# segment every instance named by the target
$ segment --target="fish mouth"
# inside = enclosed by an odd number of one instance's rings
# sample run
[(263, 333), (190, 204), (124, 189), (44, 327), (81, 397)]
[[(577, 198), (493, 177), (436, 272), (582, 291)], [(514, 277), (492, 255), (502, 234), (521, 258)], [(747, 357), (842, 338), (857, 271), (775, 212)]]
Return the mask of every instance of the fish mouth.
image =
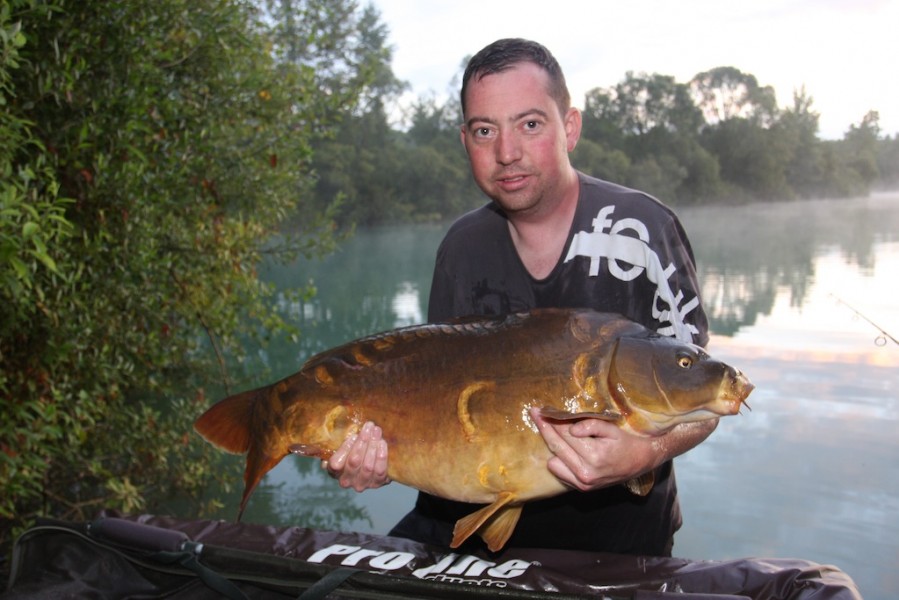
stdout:
[(746, 401), (746, 399), (755, 388), (755, 387), (741, 371), (734, 369), (730, 376), (724, 378), (719, 389), (719, 402), (716, 403), (721, 409), (720, 415), (732, 415), (739, 414), (743, 405), (749, 410), (752, 410)]

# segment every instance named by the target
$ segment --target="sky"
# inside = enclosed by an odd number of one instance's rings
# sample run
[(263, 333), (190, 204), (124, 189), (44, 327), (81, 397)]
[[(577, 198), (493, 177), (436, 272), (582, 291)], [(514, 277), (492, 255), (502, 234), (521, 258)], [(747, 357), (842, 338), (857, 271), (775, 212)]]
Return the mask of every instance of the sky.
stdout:
[(589, 89), (611, 87), (623, 80), (627, 72), (672, 75), (677, 82), (686, 83), (697, 73), (728, 65), (755, 76), (760, 84), (774, 87), (780, 108), (791, 106), (794, 92), (803, 88), (814, 101), (811, 109), (820, 114), (819, 138), (839, 139), (870, 110), (878, 110), (882, 134), (897, 135), (899, 127), (899, 0), (755, 0), (751, 2), (727, 2), (720, 0), (513, 0), (371, 0), (389, 30), (388, 44), (393, 47), (393, 73), (412, 87), (405, 100), (431, 95), (441, 99), (458, 91), (452, 80), (461, 76), (462, 61), (494, 40), (505, 37), (524, 37), (543, 43), (554, 54), (565, 72), (574, 105), (582, 109), (584, 95)]

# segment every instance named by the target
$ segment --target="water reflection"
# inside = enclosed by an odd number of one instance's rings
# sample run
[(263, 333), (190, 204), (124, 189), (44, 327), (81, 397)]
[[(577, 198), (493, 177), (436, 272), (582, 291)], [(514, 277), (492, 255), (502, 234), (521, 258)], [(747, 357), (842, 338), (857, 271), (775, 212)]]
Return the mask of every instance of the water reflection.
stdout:
[(780, 204), (756, 204), (740, 207), (713, 207), (684, 209), (679, 213), (692, 241), (703, 289), (703, 296), (715, 332), (729, 336), (734, 335), (741, 327), (754, 324), (759, 316), (770, 314), (778, 291), (789, 290), (789, 306), (800, 307), (805, 301), (810, 287), (816, 280), (815, 261), (823, 253), (837, 253), (846, 265), (854, 267), (864, 276), (870, 276), (876, 264), (876, 245), (896, 240), (899, 233), (899, 213), (896, 193), (884, 193), (865, 199), (817, 201)]
[(419, 324), (425, 321), (425, 316), (422, 309), (422, 301), (417, 286), (414, 282), (404, 281), (398, 287), (398, 289), (391, 302), (392, 309), (395, 316), (393, 326), (398, 327)]
[[(749, 399), (754, 411), (724, 420), (710, 440), (677, 460), (686, 525), (676, 539), (675, 554), (686, 557), (720, 559), (745, 556), (797, 557), (840, 566), (856, 580), (866, 598), (890, 597), (899, 587), (894, 565), (899, 563), (899, 468), (896, 431), (899, 426), (899, 347), (874, 345), (878, 331), (835, 300), (840, 297), (895, 335), (899, 325), (899, 308), (893, 287), (899, 268), (899, 194), (884, 194), (867, 199), (688, 209), (679, 212), (692, 240), (712, 329), (711, 352), (746, 371), (758, 388)], [(444, 226), (411, 226), (358, 232), (339, 252), (320, 262), (267, 267), (264, 276), (281, 288), (313, 281), (319, 293), (310, 300), (282, 300), (281, 309), (303, 331), (299, 341), (273, 339), (248, 370), (247, 388), (292, 373), (312, 354), (360, 336), (424, 321), (433, 260)], [(267, 477), (253, 497), (244, 519), (249, 521), (385, 533), (411, 505), (415, 492), (397, 485), (362, 494), (343, 490), (321, 473), (316, 461), (289, 457)], [(237, 499), (222, 516), (232, 518)]]
[(338, 344), (372, 333), (423, 322), (436, 249), (445, 227), (434, 225), (405, 226), (359, 232), (344, 243), (340, 250), (321, 261), (302, 261), (289, 265), (266, 265), (261, 275), (281, 289), (312, 282), (318, 293), (310, 300), (283, 301), (285, 314), (300, 328), (302, 335), (298, 342), (273, 339), (268, 350), (274, 376), (279, 377), (297, 370), (305, 358)]

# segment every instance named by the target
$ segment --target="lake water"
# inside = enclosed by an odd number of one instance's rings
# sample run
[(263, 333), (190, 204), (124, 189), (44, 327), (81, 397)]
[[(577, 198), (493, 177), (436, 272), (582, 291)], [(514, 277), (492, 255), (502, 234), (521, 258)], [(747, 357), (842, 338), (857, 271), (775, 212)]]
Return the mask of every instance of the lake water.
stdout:
[[(855, 580), (866, 600), (899, 597), (899, 343), (899, 193), (881, 193), (865, 199), (686, 209), (678, 211), (692, 240), (712, 328), (711, 353), (744, 370), (757, 387), (749, 399), (753, 411), (722, 419), (716, 432), (703, 444), (675, 460), (685, 524), (675, 539), (674, 556), (713, 560), (744, 557), (800, 558), (840, 567)], [(265, 383), (294, 372), (311, 354), (366, 334), (423, 322), (434, 254), (446, 225), (416, 225), (360, 231), (327, 260), (266, 268), (265, 277), (281, 286), (314, 281), (319, 293), (309, 302), (281, 301), (281, 307), (302, 329), (300, 341), (274, 340), (251, 360), (242, 388)], [(415, 492), (398, 484), (360, 494), (340, 489), (312, 460), (290, 457), (271, 472), (251, 499), (244, 521), (383, 534), (412, 506)], [(233, 518), (236, 495), (222, 518)]]

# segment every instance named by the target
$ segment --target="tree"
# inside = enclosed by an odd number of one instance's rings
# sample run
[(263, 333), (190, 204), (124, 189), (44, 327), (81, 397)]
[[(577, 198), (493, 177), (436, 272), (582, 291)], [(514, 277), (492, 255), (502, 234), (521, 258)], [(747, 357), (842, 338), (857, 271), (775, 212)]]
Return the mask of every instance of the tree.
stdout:
[(733, 67), (722, 66), (698, 74), (689, 82), (689, 89), (708, 124), (715, 124), (735, 118), (747, 119), (764, 127), (770, 125), (777, 115), (777, 108), (775, 92), (770, 86), (760, 86), (755, 76), (745, 73)]
[(584, 172), (600, 178), (615, 182), (623, 182), (627, 181), (632, 162), (623, 151), (617, 149), (613, 150), (591, 139), (581, 138), (571, 156), (572, 164), (578, 169)]
[(408, 119), (410, 124), (404, 138), (404, 152), (403, 169), (399, 176), (401, 192), (409, 205), (414, 206), (419, 218), (444, 219), (456, 216), (484, 202), (484, 197), (470, 176), (469, 165), (459, 138), (459, 125), (461, 121), (458, 102), (437, 103), (433, 97), (422, 97), (411, 106)]
[[(313, 144), (332, 129), (334, 116), (354, 103), (370, 79), (354, 65), (324, 74), (309, 65), (334, 48), (349, 48), (339, 23), (323, 20), (303, 37), (306, 64), (279, 60), (273, 26), (249, 4), (235, 0), (173, 0), (70, 3), (15, 0), (0, 7), (2, 134), (0, 198), (0, 275), (3, 279), (0, 331), (0, 542), (8, 541), (9, 531), (39, 514), (83, 519), (102, 506), (131, 510), (155, 507), (177, 493), (195, 495), (219, 475), (208, 457), (209, 447), (191, 433), (190, 423), (206, 405), (207, 388), (234, 386), (242, 339), (291, 328), (274, 307), (270, 289), (257, 278), (256, 268), (263, 258), (319, 254), (333, 246), (331, 202), (313, 206), (306, 201), (314, 181), (309, 168)], [(288, 233), (280, 225), (295, 212), (304, 216)]]
[(826, 174), (824, 170), (823, 149), (817, 137), (819, 125), (819, 114), (812, 110), (813, 98), (807, 94), (804, 88), (794, 93), (792, 106), (782, 111), (772, 129), (784, 141), (789, 156), (785, 170), (788, 185), (801, 196), (806, 197), (822, 196), (827, 194), (826, 185)]
[(879, 185), (893, 189), (899, 186), (899, 135), (885, 136), (880, 143), (878, 153), (878, 171), (880, 175)]
[[(399, 206), (395, 174), (399, 170), (397, 134), (390, 128), (386, 108), (409, 86), (395, 77), (391, 68), (392, 52), (387, 43), (388, 29), (380, 21), (380, 14), (371, 3), (360, 11), (356, 2), (349, 0), (266, 0), (266, 8), (271, 18), (280, 24), (276, 29), (276, 46), (286, 62), (311, 70), (325, 96), (333, 95), (343, 99), (334, 104), (336, 125), (327, 136), (315, 141), (312, 166), (317, 178), (312, 205), (322, 208), (329, 206), (336, 195), (341, 198), (341, 211), (337, 216), (340, 224), (348, 228), (355, 223), (367, 224), (381, 220), (399, 219), (408, 216), (408, 207)], [(331, 31), (328, 45), (309, 44), (307, 40), (319, 30)], [(353, 98), (348, 98), (344, 90), (349, 90)]]
[(358, 65), (359, 72), (365, 75), (368, 81), (362, 92), (360, 106), (362, 113), (378, 113), (386, 118), (385, 107), (393, 102), (410, 87), (408, 83), (400, 80), (394, 74), (391, 66), (393, 53), (392, 49), (388, 44), (388, 28), (380, 20), (380, 12), (370, 3), (363, 11), (356, 26), (358, 41), (354, 48), (354, 63)]
[(614, 88), (594, 88), (586, 93), (582, 115), (582, 139), (593, 141), (608, 148), (623, 149), (625, 133)]
[(687, 87), (676, 82), (673, 77), (656, 74), (651, 75), (630, 73), (613, 89), (593, 89), (586, 97), (584, 119), (584, 138), (625, 153), (630, 163), (624, 176), (619, 175), (617, 181), (646, 190), (670, 201), (699, 202), (715, 196), (719, 192), (718, 166), (714, 157), (698, 144), (697, 136), (703, 124), (702, 114), (693, 103)]
[(406, 135), (407, 140), (418, 147), (428, 145), (443, 148), (449, 153), (460, 154), (462, 146), (459, 140), (459, 126), (462, 118), (451, 109), (448, 103), (440, 104), (431, 96), (420, 98), (410, 106), (408, 118), (409, 126)]
[(585, 111), (592, 122), (587, 127), (588, 135), (593, 134), (592, 128), (599, 125), (599, 132), (611, 133), (615, 129), (627, 135), (642, 135), (656, 128), (688, 134), (697, 132), (702, 123), (702, 116), (694, 105), (685, 86), (676, 82), (673, 77), (659, 74), (637, 74), (627, 72), (624, 80), (611, 89), (595, 89), (587, 94)]
[(793, 192), (786, 182), (786, 167), (789, 157), (789, 150), (782, 142), (775, 132), (760, 127), (750, 120), (741, 118), (731, 118), (705, 130), (702, 135), (701, 140), (703, 147), (716, 157), (720, 166), (721, 178), (730, 184), (736, 186), (754, 198), (767, 200), (788, 199), (793, 196)]
[(843, 142), (840, 146), (849, 167), (857, 173), (866, 188), (874, 182), (879, 175), (877, 160), (880, 136), (879, 113), (872, 110), (867, 113), (858, 125), (852, 124), (844, 137)]

